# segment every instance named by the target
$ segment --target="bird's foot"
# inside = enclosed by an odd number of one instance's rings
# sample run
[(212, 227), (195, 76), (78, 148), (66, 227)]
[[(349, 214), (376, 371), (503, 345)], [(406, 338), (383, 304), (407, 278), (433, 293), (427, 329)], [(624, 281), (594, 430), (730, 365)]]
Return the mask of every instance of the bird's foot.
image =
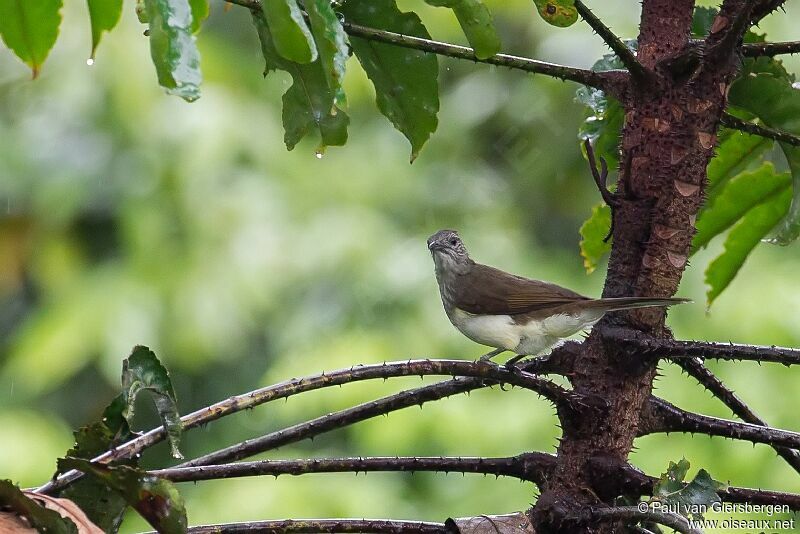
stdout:
[(481, 356), (478, 361), (485, 362), (491, 362), (491, 359), (496, 356), (506, 351), (506, 349), (499, 348), (492, 351)]
[(516, 364), (526, 356), (518, 354), (508, 360), (504, 365), (507, 369), (514, 371), (519, 371), (520, 369)]

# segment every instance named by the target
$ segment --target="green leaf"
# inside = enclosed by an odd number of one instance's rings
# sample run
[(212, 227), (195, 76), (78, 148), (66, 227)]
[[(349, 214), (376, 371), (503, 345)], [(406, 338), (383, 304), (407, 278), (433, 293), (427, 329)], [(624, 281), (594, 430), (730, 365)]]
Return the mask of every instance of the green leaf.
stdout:
[[(586, 118), (579, 128), (579, 140), (589, 140), (592, 144), (596, 155), (605, 159), (611, 169), (618, 167), (620, 137), (624, 118), (624, 110), (618, 100), (608, 96), (602, 91), (591, 87), (581, 86), (576, 92), (576, 101), (588, 107)], [(601, 72), (611, 70), (623, 69), (624, 65), (615, 54), (606, 54), (592, 65), (592, 71)], [(625, 43), (631, 50), (636, 51), (637, 44), (635, 40), (629, 40)]]
[(692, 36), (696, 38), (702, 38), (708, 35), (714, 19), (718, 12), (718, 8), (703, 6), (696, 6), (694, 10), (691, 31)]
[(122, 414), (129, 424), (134, 415), (134, 405), (135, 399), (139, 392), (146, 390), (151, 393), (158, 412), (166, 431), (171, 448), (173, 457), (182, 458), (178, 445), (182, 429), (182, 425), (177, 408), (176, 397), (168, 372), (151, 350), (143, 346), (136, 346), (129, 357), (123, 361), (122, 381), (123, 391), (122, 395), (125, 405)]
[(611, 211), (609, 207), (603, 203), (594, 207), (590, 216), (583, 224), (580, 229), (581, 240), (580, 243), (580, 249), (581, 255), (584, 259), (584, 266), (588, 274), (594, 271), (597, 267), (599, 262), (610, 250), (611, 246), (610, 242), (604, 241), (609, 232), (611, 221)]
[(709, 306), (731, 282), (738, 272), (749, 254), (755, 247), (775, 226), (787, 213), (791, 199), (791, 191), (787, 189), (749, 211), (732, 229), (725, 240), (723, 253), (709, 264), (705, 272), (705, 280), (709, 288), (707, 292), (707, 301)]
[(704, 208), (697, 222), (697, 231), (693, 241), (693, 251), (706, 246), (710, 240), (726, 230), (744, 216), (748, 211), (771, 198), (775, 195), (791, 188), (791, 177), (789, 173), (776, 173), (774, 166), (768, 162), (764, 162), (760, 168), (751, 172), (743, 172), (728, 182), (725, 186), (715, 197), (715, 202), (711, 205)]
[(346, 98), (342, 87), (346, 66), (346, 62), (349, 56), (349, 45), (347, 36), (338, 18), (331, 5), (329, 0), (306, 0), (305, 5), (312, 31), (316, 41), (320, 60), (330, 89), (334, 95), (334, 104), (343, 108), (346, 104)]
[[(696, 509), (701, 505), (710, 508), (712, 504), (720, 501), (717, 491), (726, 487), (726, 485), (713, 479), (704, 469), (700, 469), (694, 479), (687, 483), (683, 482), (690, 466), (689, 462), (684, 458), (677, 463), (670, 462), (668, 469), (659, 479), (654, 488), (653, 499), (665, 503), (676, 506), (683, 514), (687, 515), (688, 507), (693, 504), (692, 510)], [(703, 514), (691, 514), (701, 518)]]
[(109, 32), (116, 26), (120, 18), (122, 10), (122, 0), (87, 0), (91, 26), (92, 40), (92, 45), (90, 58), (94, 60), (96, 49), (100, 42), (103, 32)]
[[(93, 477), (83, 477), (66, 487), (58, 495), (76, 503), (86, 514), (90, 520), (106, 532), (117, 532), (127, 507), (127, 501), (117, 493), (109, 492), (105, 484)], [(95, 457), (132, 437), (127, 421), (122, 414), (126, 407), (123, 395), (118, 395), (104, 411), (101, 421), (82, 427), (74, 433), (76, 444), (67, 452), (67, 456), (88, 459)], [(136, 466), (136, 459), (129, 459), (114, 463)]]
[(328, 84), (328, 79), (321, 58), (309, 64), (301, 64), (287, 60), (278, 54), (273, 42), (270, 30), (261, 14), (253, 12), (253, 20), (259, 36), (263, 55), (266, 61), (266, 72), (277, 68), (288, 72), (292, 77), (293, 81), (292, 85), (283, 96), (283, 122), (285, 133), (284, 140), (288, 149), (292, 150), (301, 139), (313, 129), (318, 130), (321, 141), (316, 153), (322, 154), (326, 146), (337, 146), (345, 144), (347, 137), (347, 128), (349, 121), (347, 114), (336, 105), (336, 93)]
[(5, 43), (17, 56), (32, 69), (34, 79), (38, 76), (39, 70), (56, 41), (59, 31), (62, 4), (62, 0), (0, 0), (0, 35)]
[(200, 97), (199, 87), (202, 80), (199, 63), (200, 59), (193, 34), (192, 10), (187, 0), (144, 0), (149, 27), (150, 49), (152, 59), (156, 69), (160, 85), (166, 89), (169, 94), (174, 94), (190, 102)]
[(491, 13), (481, 0), (424, 0), (430, 5), (438, 7), (446, 7), (452, 9), (470, 45), (479, 59), (485, 59), (498, 53), (501, 48), (500, 38), (495, 27)]
[[(731, 105), (743, 109), (756, 116), (767, 126), (783, 130), (796, 135), (800, 135), (800, 89), (793, 87), (794, 76), (787, 72), (780, 61), (769, 58), (763, 58), (757, 61), (752, 60), (745, 62), (745, 73), (732, 84), (729, 93), (729, 101)], [(779, 228), (776, 235), (770, 242), (782, 245), (786, 245), (797, 239), (800, 234), (800, 148), (786, 143), (779, 143), (789, 165), (793, 178), (793, 199), (788, 215)]]
[(74, 522), (62, 516), (53, 510), (44, 507), (25, 495), (18, 487), (9, 480), (0, 480), (0, 510), (9, 510), (21, 517), (25, 518), (29, 525), (40, 532), (45, 532), (49, 534), (77, 534), (77, 528)]
[(148, 474), (141, 470), (123, 465), (114, 467), (103, 464), (94, 464), (85, 459), (73, 458), (58, 459), (58, 465), (61, 470), (75, 469), (95, 478), (120, 495), (145, 519), (161, 534), (184, 534), (187, 528), (187, 520), (183, 500), (175, 486), (170, 482)]
[(295, 0), (263, 0), (262, 5), (264, 16), (276, 51), (283, 58), (290, 61), (303, 64), (315, 61), (318, 55), (313, 37), (303, 18), (303, 15)]
[[(437, 116), (439, 108), (438, 81), (438, 63), (435, 55), (419, 51), (353, 37), (351, 41), (354, 52), (375, 87), (377, 107), (409, 141), (412, 147), (410, 161), (414, 161), (422, 147), (436, 129), (438, 121)], [(430, 39), (429, 34), (416, 14), (400, 12), (393, 0), (348, 0), (340, 9), (348, 21), (378, 29)]]
[(755, 161), (759, 160), (765, 151), (771, 147), (772, 141), (759, 136), (752, 135), (737, 131), (727, 130), (720, 142), (715, 157), (711, 159), (707, 168), (708, 185), (706, 189), (707, 199), (704, 209), (708, 208), (715, 202), (718, 192), (722, 191), (727, 183), (742, 170), (746, 168)]
[(197, 34), (202, 24), (209, 16), (209, 0), (189, 0), (190, 7), (192, 15), (192, 32)]
[(534, 0), (538, 12), (545, 21), (552, 25), (560, 27), (566, 27), (572, 25), (577, 21), (578, 15), (577, 10), (574, 6), (574, 0)]

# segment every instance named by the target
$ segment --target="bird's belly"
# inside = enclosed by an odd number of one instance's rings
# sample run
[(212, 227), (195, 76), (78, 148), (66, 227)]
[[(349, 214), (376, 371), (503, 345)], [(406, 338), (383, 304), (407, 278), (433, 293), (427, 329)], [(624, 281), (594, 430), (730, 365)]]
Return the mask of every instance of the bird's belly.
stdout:
[(519, 344), (522, 335), (521, 331), (522, 327), (514, 322), (509, 315), (474, 315), (457, 308), (447, 314), (454, 326), (466, 336), (475, 342), (489, 346), (513, 351)]

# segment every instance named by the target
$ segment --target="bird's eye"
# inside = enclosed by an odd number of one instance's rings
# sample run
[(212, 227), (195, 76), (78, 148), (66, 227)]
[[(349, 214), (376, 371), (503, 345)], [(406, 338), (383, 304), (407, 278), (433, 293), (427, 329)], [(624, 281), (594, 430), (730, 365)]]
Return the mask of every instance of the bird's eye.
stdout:
[(450, 243), (452, 246), (456, 246), (458, 243), (458, 241), (454, 238), (453, 237), (450, 241)]

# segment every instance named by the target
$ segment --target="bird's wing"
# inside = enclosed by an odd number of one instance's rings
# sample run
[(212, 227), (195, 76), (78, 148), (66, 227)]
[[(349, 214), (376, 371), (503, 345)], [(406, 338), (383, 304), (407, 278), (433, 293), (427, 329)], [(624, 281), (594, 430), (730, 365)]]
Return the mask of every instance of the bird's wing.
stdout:
[(460, 276), (453, 295), (455, 307), (470, 313), (495, 315), (504, 314), (513, 315), (551, 308), (590, 299), (570, 290), (557, 285), (513, 275), (492, 267), (476, 264), (467, 273)]

